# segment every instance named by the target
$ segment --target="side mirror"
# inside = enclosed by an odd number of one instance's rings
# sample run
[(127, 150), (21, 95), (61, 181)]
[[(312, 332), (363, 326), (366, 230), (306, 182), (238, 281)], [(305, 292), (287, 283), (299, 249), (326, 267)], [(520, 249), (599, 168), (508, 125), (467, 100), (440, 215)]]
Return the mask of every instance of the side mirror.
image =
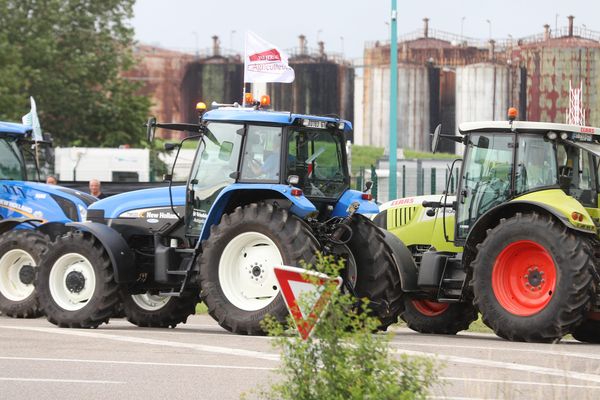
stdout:
[(368, 192), (371, 188), (373, 184), (373, 182), (371, 181), (366, 181), (364, 190), (363, 191), (364, 193)]
[(438, 124), (434, 131), (431, 145), (431, 149), (432, 153), (436, 153), (437, 147), (439, 142), (441, 129), (441, 124)]
[(155, 135), (156, 125), (156, 118), (154, 117), (150, 117), (147, 122), (146, 125), (147, 129), (146, 133), (147, 135), (147, 139), (148, 143), (152, 143), (154, 139)]

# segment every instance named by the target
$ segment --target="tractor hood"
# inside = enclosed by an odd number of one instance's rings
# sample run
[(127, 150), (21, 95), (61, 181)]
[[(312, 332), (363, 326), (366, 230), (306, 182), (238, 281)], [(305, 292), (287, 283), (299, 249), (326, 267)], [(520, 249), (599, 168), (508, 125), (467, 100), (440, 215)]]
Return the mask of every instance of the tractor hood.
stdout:
[(80, 221), (85, 219), (87, 208), (96, 198), (84, 193), (71, 189), (59, 186), (33, 182), (6, 180), (0, 180), (0, 215), (4, 218), (19, 218), (23, 217), (39, 219), (47, 221)]
[[(153, 208), (170, 207), (171, 203), (168, 187), (155, 188), (133, 191), (111, 196), (98, 201), (90, 206), (88, 210), (103, 210), (105, 218), (109, 219), (118, 218), (125, 212)], [(173, 204), (175, 206), (183, 206), (185, 203), (186, 186), (175, 186), (171, 188)]]

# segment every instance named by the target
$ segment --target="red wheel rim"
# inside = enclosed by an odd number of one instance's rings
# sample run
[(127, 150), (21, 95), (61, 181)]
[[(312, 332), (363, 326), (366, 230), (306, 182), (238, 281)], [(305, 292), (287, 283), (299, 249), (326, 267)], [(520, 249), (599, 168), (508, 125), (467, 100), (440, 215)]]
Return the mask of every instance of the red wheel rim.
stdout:
[(432, 301), (424, 300), (412, 300), (412, 303), (416, 310), (422, 314), (431, 317), (439, 315), (443, 313), (448, 309), (449, 305), (448, 303), (441, 303)]
[(532, 241), (523, 240), (512, 243), (502, 250), (495, 262), (492, 274), (492, 288), (497, 300), (506, 311), (519, 316), (530, 316), (543, 310), (550, 301), (555, 290), (557, 279), (557, 273), (555, 264), (551, 256), (544, 247)]

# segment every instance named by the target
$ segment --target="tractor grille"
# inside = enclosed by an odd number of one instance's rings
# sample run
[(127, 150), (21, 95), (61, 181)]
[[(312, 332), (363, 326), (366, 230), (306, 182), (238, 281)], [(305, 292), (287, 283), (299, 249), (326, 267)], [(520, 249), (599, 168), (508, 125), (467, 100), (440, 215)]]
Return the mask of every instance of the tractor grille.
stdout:
[(413, 220), (416, 215), (417, 211), (417, 206), (410, 207), (406, 207), (391, 209), (388, 210), (389, 215), (388, 222), (388, 229), (391, 228), (403, 226), (409, 224)]

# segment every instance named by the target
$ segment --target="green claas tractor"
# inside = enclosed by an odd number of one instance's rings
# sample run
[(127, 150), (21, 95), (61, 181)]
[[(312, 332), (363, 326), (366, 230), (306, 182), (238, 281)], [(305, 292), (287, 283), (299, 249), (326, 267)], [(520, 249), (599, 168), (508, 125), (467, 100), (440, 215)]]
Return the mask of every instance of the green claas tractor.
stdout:
[(432, 146), (434, 152), (440, 137), (464, 144), (464, 153), (456, 196), (445, 194), (427, 198), (419, 197), (394, 200), (384, 205), (374, 221), (401, 239), (412, 252), (416, 269), (408, 281), (403, 282), (405, 310), (401, 316), (411, 329), (425, 333), (454, 334), (468, 327), (480, 311), (484, 322), (499, 336), (513, 341), (554, 342), (570, 332), (579, 341), (600, 343), (600, 243), (598, 237), (600, 225), (600, 128), (510, 120), (506, 121), (464, 123), (459, 126), (460, 136), (441, 135), (439, 126), (434, 135)]

